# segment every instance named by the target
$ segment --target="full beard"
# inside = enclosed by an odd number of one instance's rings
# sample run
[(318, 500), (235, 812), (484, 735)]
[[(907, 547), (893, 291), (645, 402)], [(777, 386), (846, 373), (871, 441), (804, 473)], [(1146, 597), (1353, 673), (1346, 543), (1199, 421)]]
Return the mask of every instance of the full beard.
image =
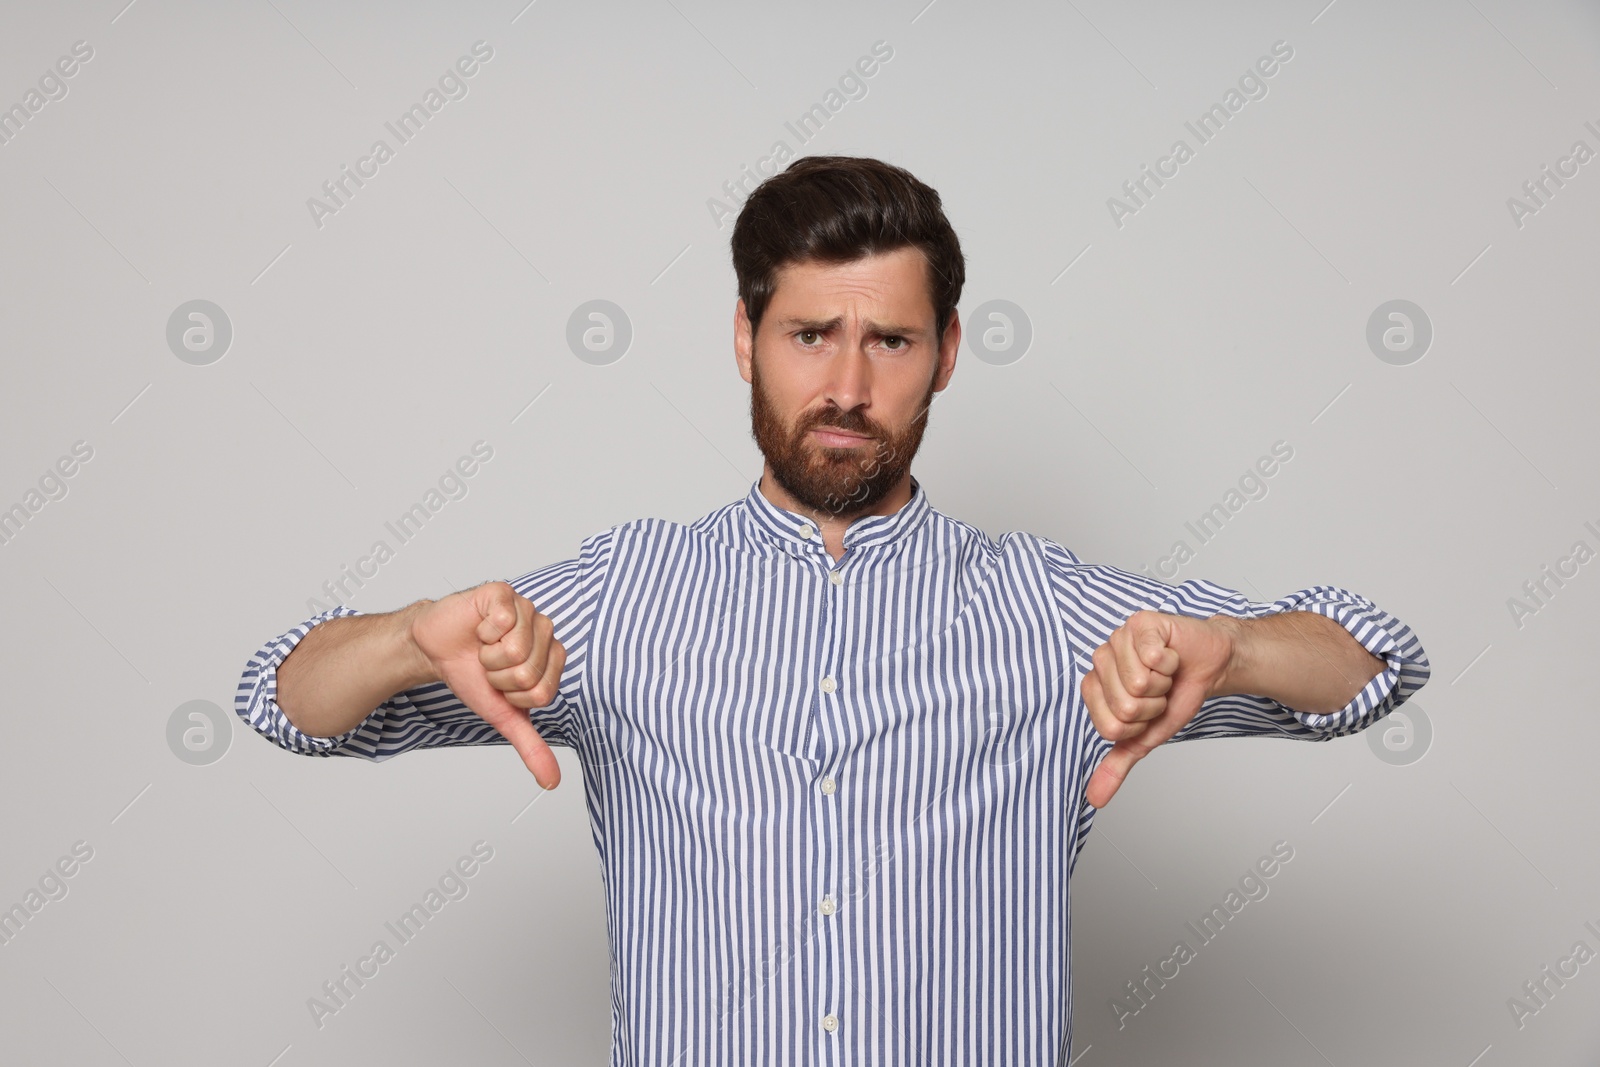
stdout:
[[(931, 381), (915, 417), (899, 433), (892, 433), (857, 411), (844, 412), (831, 402), (823, 409), (798, 419), (792, 432), (782, 421), (768, 399), (759, 374), (759, 361), (752, 356), (751, 407), (752, 433), (778, 484), (811, 512), (830, 517), (849, 517), (870, 510), (901, 482), (920, 446), (934, 393)], [(872, 439), (854, 447), (832, 447), (819, 444), (810, 431), (818, 426), (867, 435)]]

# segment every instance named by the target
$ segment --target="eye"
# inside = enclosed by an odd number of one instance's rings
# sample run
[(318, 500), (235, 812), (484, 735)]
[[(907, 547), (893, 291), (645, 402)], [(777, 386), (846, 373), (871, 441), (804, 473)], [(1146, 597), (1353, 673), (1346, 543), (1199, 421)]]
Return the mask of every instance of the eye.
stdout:
[(808, 347), (812, 346), (816, 342), (807, 339), (809, 338), (820, 340), (820, 332), (815, 330), (802, 330), (796, 335), (800, 340), (802, 344)]
[(885, 337), (884, 344), (892, 351), (898, 351), (903, 350), (907, 343), (905, 338), (897, 335)]

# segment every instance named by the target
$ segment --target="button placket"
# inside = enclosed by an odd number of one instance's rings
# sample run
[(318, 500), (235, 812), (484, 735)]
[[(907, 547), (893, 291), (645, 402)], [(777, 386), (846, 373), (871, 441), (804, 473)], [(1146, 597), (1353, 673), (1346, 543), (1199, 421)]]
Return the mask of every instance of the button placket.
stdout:
[(838, 650), (845, 646), (839, 631), (842, 579), (835, 561), (830, 560), (829, 581), (821, 586), (827, 632), (823, 647), (823, 659), (818, 684), (818, 726), (825, 741), (822, 750), (822, 766), (828, 769), (817, 782), (816, 823), (820, 829), (818, 854), (821, 859), (808, 895), (812, 903), (809, 920), (814, 925), (819, 978), (817, 1007), (825, 1040), (821, 1063), (838, 1064), (840, 1052), (826, 1036), (836, 1034), (843, 1023), (839, 1010), (844, 989), (836, 884), (843, 860), (840, 855), (843, 839), (839, 785), (833, 769), (840, 754), (839, 739), (848, 733), (840, 727), (848, 691), (839, 676)]

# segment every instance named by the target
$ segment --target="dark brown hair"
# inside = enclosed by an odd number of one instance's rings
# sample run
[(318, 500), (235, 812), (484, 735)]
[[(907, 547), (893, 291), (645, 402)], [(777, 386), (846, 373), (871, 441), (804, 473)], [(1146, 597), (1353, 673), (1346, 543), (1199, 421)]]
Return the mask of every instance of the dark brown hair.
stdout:
[(904, 169), (872, 158), (844, 156), (808, 156), (799, 158), (781, 172), (761, 182), (742, 205), (731, 236), (731, 252), (739, 290), (754, 332), (774, 292), (779, 269), (805, 260), (839, 264), (913, 245), (927, 257), (931, 301), (936, 313), (937, 347), (960, 299), (965, 277), (964, 260), (957, 236), (944, 215), (939, 194)]

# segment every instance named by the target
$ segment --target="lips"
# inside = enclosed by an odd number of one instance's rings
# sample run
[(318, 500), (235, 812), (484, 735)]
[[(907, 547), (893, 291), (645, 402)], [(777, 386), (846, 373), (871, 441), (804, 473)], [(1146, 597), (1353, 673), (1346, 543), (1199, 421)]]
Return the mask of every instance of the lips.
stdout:
[(829, 427), (815, 427), (812, 432), (818, 436), (824, 444), (835, 447), (850, 447), (870, 441), (870, 437)]

